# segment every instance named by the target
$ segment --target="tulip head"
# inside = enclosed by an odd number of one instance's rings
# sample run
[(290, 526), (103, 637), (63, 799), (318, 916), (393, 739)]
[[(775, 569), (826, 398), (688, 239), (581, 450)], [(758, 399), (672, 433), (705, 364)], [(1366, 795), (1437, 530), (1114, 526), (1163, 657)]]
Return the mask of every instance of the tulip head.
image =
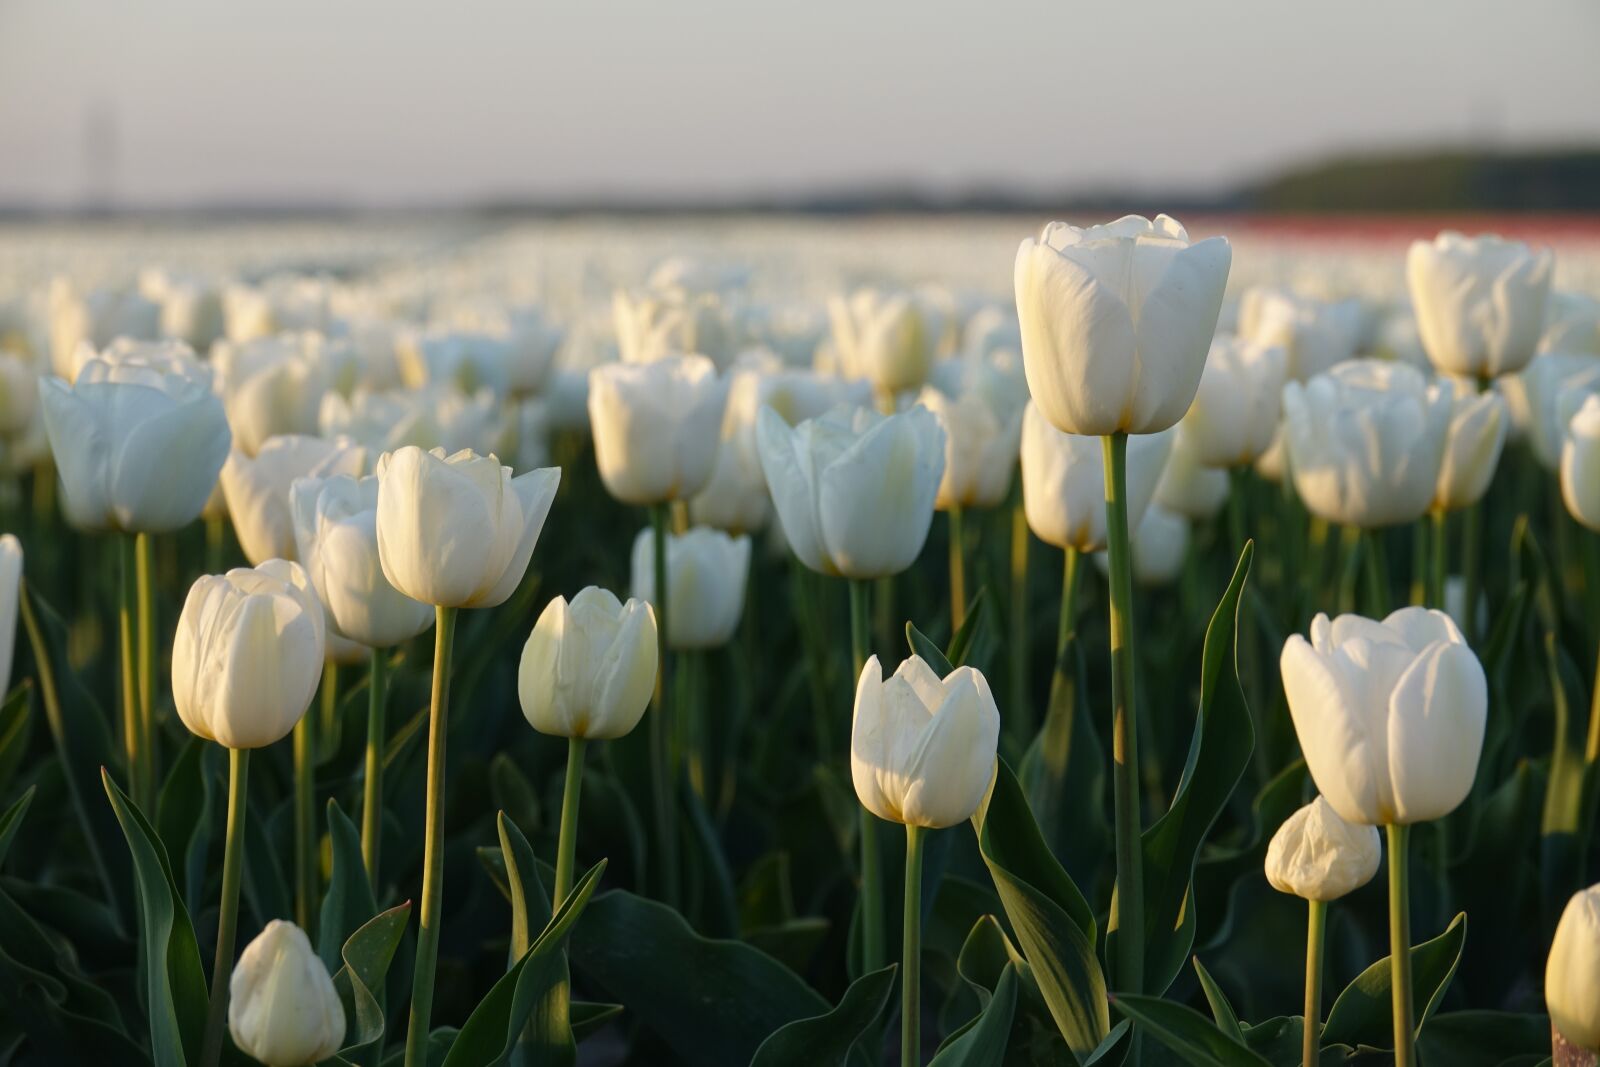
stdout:
[(1325, 302), (1282, 290), (1253, 287), (1243, 294), (1239, 306), (1238, 335), (1256, 344), (1274, 347), (1283, 350), (1285, 380), (1304, 382), (1353, 357), (1358, 350), (1363, 316), (1359, 304), (1345, 301)]
[(715, 365), (704, 355), (673, 356), (646, 363), (610, 363), (595, 368), (590, 375), (588, 403), (597, 466), (608, 491), (623, 503), (643, 505), (690, 498), (706, 486), (713, 472), (728, 382), (717, 375)]
[[(700, 526), (679, 535), (668, 535), (665, 558), (668, 574), (668, 640), (671, 648), (682, 650), (719, 648), (731, 639), (742, 615), (749, 568), (751, 544), (747, 536), (731, 537), (722, 531)], [(632, 596), (643, 603), (656, 604), (656, 583), (652, 531), (647, 528), (636, 537), (632, 551)]]
[(1227, 470), (1201, 464), (1198, 451), (1191, 440), (1188, 423), (1182, 421), (1174, 432), (1171, 449), (1155, 488), (1153, 502), (1174, 514), (1198, 521), (1213, 518), (1227, 502), (1232, 488)]
[(1555, 932), (1546, 964), (1544, 996), (1551, 1022), (1569, 1042), (1589, 1051), (1600, 1049), (1600, 884), (1573, 895), (1565, 906)]
[(292, 922), (273, 919), (242, 952), (229, 983), (228, 1026), (237, 1048), (269, 1067), (306, 1067), (333, 1056), (343, 1044), (347, 1025), (343, 1008), (328, 972), (303, 931)]
[(1214, 338), (1193, 403), (1181, 421), (1182, 433), (1195, 455), (1195, 462), (1206, 467), (1225, 468), (1252, 464), (1271, 447), (1280, 422), (1282, 393), (1287, 371), (1287, 357), (1284, 348), (1224, 335)]
[(1369, 825), (1407, 824), (1441, 818), (1455, 809), (1467, 795), (1476, 775), (1486, 721), (1487, 687), (1483, 668), (1453, 620), (1441, 611), (1412, 607), (1397, 610), (1381, 622), (1348, 614), (1331, 620), (1321, 613), (1312, 621), (1310, 642), (1297, 633), (1286, 642), (1280, 662), (1286, 697), (1302, 751), (1318, 789), (1345, 821)]
[(1533, 251), (1526, 244), (1489, 235), (1471, 238), (1446, 230), (1432, 242), (1414, 241), (1407, 257), (1406, 276), (1422, 342), (1433, 365), (1443, 373), (1488, 379), (1520, 370), (1534, 354), (1542, 329), (1553, 261), (1549, 250)]
[(917, 655), (904, 660), (893, 676), (884, 681), (876, 655), (865, 664), (856, 692), (851, 744), (851, 774), (859, 802), (876, 816), (889, 821), (930, 828), (949, 827), (970, 818), (982, 803), (995, 773), (1000, 716), (984, 674), (971, 667), (960, 667), (943, 680)]
[(360, 474), (366, 462), (366, 450), (347, 438), (328, 439), (299, 435), (285, 435), (269, 438), (252, 458), (235, 448), (221, 471), (220, 486), (242, 550), (253, 565), (275, 558), (294, 560), (300, 559), (290, 501), (290, 490), (296, 479)]
[(658, 665), (657, 630), (652, 606), (636, 598), (621, 604), (611, 592), (590, 585), (578, 593), (570, 603), (558, 595), (541, 614), (523, 650), (518, 673), (518, 691), (522, 710), (529, 723), (539, 732), (555, 736), (596, 740), (620, 738), (631, 732), (641, 719), (653, 694)]
[(1569, 422), (1561, 456), (1560, 483), (1564, 502), (1573, 518), (1590, 529), (1600, 531), (1600, 394), (1588, 393)]
[(1319, 796), (1287, 818), (1270, 840), (1265, 861), (1266, 878), (1276, 890), (1311, 901), (1329, 902), (1341, 898), (1371, 881), (1381, 862), (1381, 837), (1375, 826), (1347, 823), (1323, 797)]
[[(1063, 433), (1050, 424), (1036, 403), (1030, 402), (1024, 412), (1020, 451), (1024, 509), (1029, 526), (1038, 538), (1059, 548), (1093, 552), (1107, 547), (1103, 444), (1099, 438)], [(1175, 434), (1166, 432), (1130, 438), (1127, 457), (1128, 517), (1131, 526), (1137, 527), (1150, 503), (1170, 453)]]
[(1445, 511), (1456, 510), (1476, 504), (1486, 492), (1494, 474), (1504, 445), (1509, 419), (1504, 400), (1495, 392), (1478, 393), (1474, 385), (1460, 378), (1449, 381), (1453, 394), (1452, 413), (1432, 508)]
[(1180, 419), (1193, 401), (1218, 319), (1231, 260), (1231, 248), (1223, 237), (1191, 243), (1183, 226), (1164, 214), (1151, 221), (1134, 215), (1086, 230), (1053, 221), (1037, 239), (1023, 240), (1015, 260), (1014, 281), (1026, 376), (1032, 397), (1050, 423), (1063, 432), (1091, 436), (1122, 432), (1145, 434), (1167, 429)]
[(172, 679), (175, 707), (185, 726), (196, 735), (234, 749), (266, 747), (288, 735), (306, 711), (321, 677), (327, 650), (324, 613), (304, 569), (297, 563), (272, 559), (252, 568), (238, 568), (221, 575), (204, 575), (191, 586), (179, 619), (173, 644)]
[(828, 302), (834, 342), (845, 378), (868, 380), (879, 393), (892, 394), (920, 387), (927, 378), (933, 357), (933, 333), (913, 293), (887, 293), (872, 289), (860, 289), (848, 298), (836, 297)]
[(945, 434), (945, 468), (936, 498), (936, 509), (991, 508), (1001, 504), (1010, 488), (1012, 472), (1017, 462), (1021, 435), (1022, 408), (1005, 411), (977, 392), (951, 396), (929, 385), (923, 389), (917, 401), (934, 414)]

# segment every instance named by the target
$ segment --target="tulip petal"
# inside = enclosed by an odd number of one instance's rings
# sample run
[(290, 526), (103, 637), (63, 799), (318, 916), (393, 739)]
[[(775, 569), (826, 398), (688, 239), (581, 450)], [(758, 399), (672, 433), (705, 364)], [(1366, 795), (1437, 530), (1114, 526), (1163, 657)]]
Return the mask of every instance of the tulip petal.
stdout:
[(1465, 799), (1475, 779), (1486, 724), (1487, 686), (1481, 663), (1465, 644), (1440, 642), (1418, 657), (1396, 685), (1388, 706), (1388, 773), (1391, 779), (1395, 806), (1392, 822), (1407, 823), (1433, 820), (1449, 814)]

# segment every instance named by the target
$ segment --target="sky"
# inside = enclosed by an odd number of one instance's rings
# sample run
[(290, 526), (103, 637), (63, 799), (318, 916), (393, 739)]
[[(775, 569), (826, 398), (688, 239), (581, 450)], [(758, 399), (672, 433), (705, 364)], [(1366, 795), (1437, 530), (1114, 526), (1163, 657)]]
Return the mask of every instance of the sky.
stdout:
[(1600, 144), (1600, 3), (1595, 0), (1162, 0), (911, 2), (896, 0), (585, 0), (434, 0), (0, 0), (0, 202), (68, 206), (104, 195), (127, 207), (249, 202), (435, 206), (495, 199), (713, 199), (901, 186), (940, 195), (979, 187), (1067, 193), (1119, 187), (1205, 192), (1352, 149)]

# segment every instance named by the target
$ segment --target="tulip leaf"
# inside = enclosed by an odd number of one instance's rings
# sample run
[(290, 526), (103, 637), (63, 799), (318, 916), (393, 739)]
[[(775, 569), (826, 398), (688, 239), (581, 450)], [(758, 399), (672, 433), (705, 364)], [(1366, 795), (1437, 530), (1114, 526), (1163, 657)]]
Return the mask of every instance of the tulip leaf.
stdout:
[(896, 963), (852, 981), (837, 1006), (822, 1014), (793, 1021), (777, 1029), (762, 1042), (750, 1063), (750, 1067), (843, 1067), (855, 1043), (880, 1017), (895, 985)]
[(1204, 966), (1198, 956), (1193, 958), (1194, 968), (1217, 1027), (1232, 1040), (1243, 1043), (1244, 1037), (1237, 1015), (1227, 997)]
[(1528, 1064), (1549, 1055), (1551, 1046), (1551, 1027), (1547, 1015), (1485, 1010), (1470, 1010), (1435, 1015), (1418, 1037), (1419, 1058), (1426, 1064), (1490, 1063), (1503, 1064), (1524, 1058)]
[(912, 622), (908, 621), (905, 625), (905, 629), (908, 645), (912, 653), (925, 661), (928, 665), (940, 678), (944, 678), (955, 669), (948, 657), (934, 642), (920, 631)]
[(141, 1064), (149, 1062), (146, 1054), (121, 1028), (115, 1003), (107, 992), (75, 971), (70, 954), (50, 938), (6, 893), (0, 892), (0, 1033), (7, 1022), (27, 1041), (27, 1053), (19, 1062)]
[(339, 965), (342, 944), (377, 911), (376, 900), (365, 869), (359, 834), (355, 826), (331, 797), (327, 802), (326, 812), (332, 855), (332, 868), (328, 886), (321, 905), (318, 927), (318, 954), (331, 972)]
[(749, 1062), (764, 1039), (789, 1022), (826, 1013), (832, 1006), (783, 964), (742, 941), (708, 939), (699, 935), (671, 908), (620, 889), (598, 895), (585, 911), (570, 944), (569, 955), (575, 968), (625, 1007), (691, 1067), (722, 1067)]
[[(1237, 674), (1236, 647), (1239, 605), (1253, 556), (1254, 542), (1246, 542), (1232, 578), (1207, 627), (1203, 650), (1200, 694), (1197, 719), (1186, 762), (1169, 809), (1143, 833), (1146, 955), (1145, 990), (1163, 993), (1177, 977), (1192, 948), (1195, 928), (1194, 871), (1201, 846), (1247, 770), (1254, 745), (1254, 733)], [(1108, 942), (1115, 941), (1115, 930), (1108, 933)], [(1108, 948), (1108, 958), (1115, 959), (1115, 951)]]
[(931, 1062), (929, 1067), (1000, 1067), (1005, 1063), (1018, 1001), (1018, 964), (1008, 960), (1003, 966), (991, 996), (973, 1023), (944, 1044)]
[[(4, 792), (25, 758), (31, 737), (32, 683), (25, 681), (11, 691), (0, 706), (0, 792)], [(4, 685), (4, 679), (0, 677), (0, 685)]]
[(1115, 1007), (1138, 1025), (1141, 1032), (1159, 1041), (1186, 1063), (1201, 1067), (1272, 1067), (1269, 1061), (1240, 1041), (1231, 1037), (1192, 1008), (1156, 997), (1119, 993), (1112, 998)]
[[(1324, 1031), (1324, 1042), (1384, 1049), (1393, 1049), (1391, 959), (1386, 956), (1371, 965), (1342, 991), (1330, 1011)], [(1411, 947), (1412, 986), (1417, 1028), (1422, 1029), (1439, 1004), (1458, 966), (1467, 933), (1467, 916), (1460, 912), (1439, 937)]]
[(567, 980), (563, 948), (572, 929), (590, 901), (605, 866), (604, 859), (584, 874), (524, 955), (494, 986), (468, 1017), (451, 1046), (442, 1067), (482, 1067), (503, 1062), (517, 1046), (537, 1002), (546, 995), (553, 984)]
[(968, 604), (962, 624), (952, 636), (945, 653), (946, 660), (954, 667), (958, 667), (966, 663), (974, 645), (975, 639), (980, 631), (982, 615), (986, 605), (987, 585), (980, 588)]
[(1110, 1027), (1104, 978), (1095, 951), (1097, 925), (1094, 914), (1068, 874), (1048, 849), (1012, 771), (999, 759), (988, 805), (975, 816), (980, 850), (1026, 959), (1061, 1034), (1075, 1054), (1087, 1053), (1100, 1044)]
[(204, 889), (209, 843), (207, 829), (211, 823), (214, 801), (211, 775), (206, 765), (207, 752), (221, 754), (220, 747), (192, 735), (167, 773), (158, 798), (156, 826), (164, 846), (171, 857), (182, 857), (184, 900), (199, 900)]
[(1559, 646), (1555, 632), (1546, 632), (1543, 643), (1553, 709), (1553, 733), (1549, 768), (1540, 828), (1541, 879), (1544, 913), (1557, 916), (1570, 895), (1583, 887), (1583, 825), (1588, 791), (1586, 787), (1584, 689), (1569, 655)]
[(132, 856), (138, 901), (139, 927), (146, 982), (151, 1049), (157, 1063), (165, 1065), (198, 1062), (209, 1001), (206, 980), (194, 931), (173, 880), (166, 853), (146, 819), (113, 781), (108, 771), (102, 771), (103, 785), (126, 838)]
[(346, 1044), (340, 1053), (347, 1053), (378, 1041), (383, 1037), (386, 1025), (381, 997), (384, 980), (405, 931), (412, 905), (408, 901), (375, 916), (363, 924), (346, 939), (340, 949), (342, 965), (333, 978), (334, 987), (340, 998), (347, 1022)]
[[(505, 812), (497, 813), (497, 825), (501, 848), (501, 867), (512, 912), (509, 967), (514, 968), (527, 952), (536, 928), (541, 929), (552, 920), (552, 904), (541, 879), (533, 849), (516, 825)], [(572, 1029), (570, 999), (570, 981), (564, 945), (559, 953), (560, 959), (548, 965), (553, 976), (532, 1011), (532, 1019), (524, 1028), (520, 1047), (526, 1061), (543, 1065), (572, 1064), (576, 1059), (576, 1039)]]
[(1092, 720), (1091, 709), (1078, 681), (1086, 676), (1081, 643), (1075, 635), (1066, 642), (1053, 673), (1044, 723), (1025, 753), (1016, 773), (1045, 839), (1068, 872), (1088, 883), (1104, 855), (1109, 835), (1104, 819), (1095, 815), (1104, 809), (1107, 759)]
[(623, 1005), (611, 1003), (601, 1003), (581, 1001), (571, 1001), (570, 1012), (572, 1029), (575, 1040), (580, 1042), (620, 1015), (625, 1010)]
[(10, 846), (35, 795), (37, 787), (32, 785), (24, 794), (9, 806), (0, 818), (0, 866), (3, 864)]

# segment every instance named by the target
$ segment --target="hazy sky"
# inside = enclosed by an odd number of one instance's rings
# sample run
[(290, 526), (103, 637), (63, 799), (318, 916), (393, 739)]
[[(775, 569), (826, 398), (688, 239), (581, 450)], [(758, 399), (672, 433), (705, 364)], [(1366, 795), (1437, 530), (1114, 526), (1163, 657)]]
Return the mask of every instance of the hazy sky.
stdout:
[(491, 196), (716, 195), (905, 183), (941, 192), (994, 183), (1034, 189), (1079, 189), (1115, 183), (1205, 188), (1354, 146), (1600, 142), (1600, 3), (1595, 0), (1262, 0), (893, 2), (889, 0), (496, 2), (472, 0), (0, 0), (0, 201), (78, 202), (91, 187), (91, 128), (111, 129), (113, 189), (121, 202), (179, 204), (197, 199), (342, 200), (385, 205), (446, 202)]

